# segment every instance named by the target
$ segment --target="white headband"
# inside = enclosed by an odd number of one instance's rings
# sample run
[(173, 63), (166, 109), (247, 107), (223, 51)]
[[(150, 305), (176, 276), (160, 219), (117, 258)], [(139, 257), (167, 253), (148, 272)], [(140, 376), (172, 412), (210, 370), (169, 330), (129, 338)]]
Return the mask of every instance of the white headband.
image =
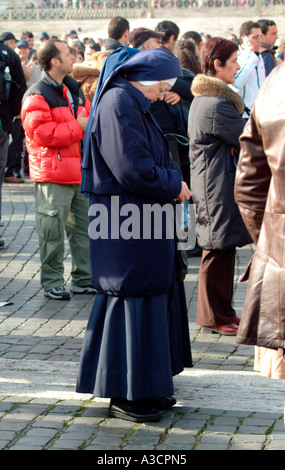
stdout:
[(171, 79), (156, 81), (139, 81), (142, 85), (147, 86), (153, 85), (161, 83), (161, 82), (170, 84), (172, 87), (175, 83), (177, 78), (173, 78)]

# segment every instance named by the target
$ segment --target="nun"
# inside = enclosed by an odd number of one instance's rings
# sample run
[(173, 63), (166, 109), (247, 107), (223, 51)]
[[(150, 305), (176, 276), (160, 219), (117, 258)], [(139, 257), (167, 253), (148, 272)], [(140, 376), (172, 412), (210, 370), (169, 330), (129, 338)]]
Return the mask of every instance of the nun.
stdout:
[(192, 367), (192, 360), (184, 285), (175, 268), (175, 222), (174, 207), (189, 199), (191, 193), (178, 168), (171, 160), (168, 144), (161, 130), (149, 111), (151, 103), (163, 99), (182, 72), (178, 59), (166, 49), (152, 49), (139, 52), (122, 46), (107, 58), (105, 67), (109, 71), (101, 82), (94, 99), (88, 126), (87, 144), (84, 149), (82, 189), (89, 197), (89, 229), (92, 282), (97, 292), (84, 337), (76, 388), (77, 393), (90, 393), (97, 397), (111, 398), (107, 416), (138, 422), (160, 421), (163, 411), (175, 405), (173, 376), (183, 371), (184, 367)]

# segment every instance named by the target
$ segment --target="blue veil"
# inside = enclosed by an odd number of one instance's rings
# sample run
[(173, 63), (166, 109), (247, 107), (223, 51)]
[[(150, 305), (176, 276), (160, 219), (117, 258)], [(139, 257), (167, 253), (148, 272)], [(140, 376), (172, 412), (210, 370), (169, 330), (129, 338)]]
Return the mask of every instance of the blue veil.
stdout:
[[(118, 48), (109, 55), (105, 60), (102, 67), (99, 77), (95, 93), (92, 102), (91, 108), (90, 115), (85, 133), (83, 148), (82, 174), (81, 191), (84, 192), (84, 186), (85, 168), (88, 168), (89, 164), (90, 148), (90, 144), (91, 130), (94, 119), (95, 110), (98, 100), (100, 93), (99, 93), (104, 83), (114, 70), (135, 54), (140, 51), (137, 49), (131, 48), (124, 46)], [(88, 198), (89, 194), (84, 193)]]
[(91, 150), (90, 146), (91, 140), (91, 131), (95, 118), (97, 105), (100, 99), (107, 89), (109, 84), (114, 77), (119, 74), (129, 80), (137, 81), (139, 80), (144, 81), (163, 80), (182, 76), (182, 70), (180, 64), (179, 59), (166, 49), (151, 49), (142, 51), (124, 46), (122, 46), (109, 55), (104, 62), (99, 78), (95, 94), (93, 100), (89, 119), (85, 134), (83, 153), (81, 191), (87, 195), (84, 186), (85, 178), (87, 169), (91, 166)]

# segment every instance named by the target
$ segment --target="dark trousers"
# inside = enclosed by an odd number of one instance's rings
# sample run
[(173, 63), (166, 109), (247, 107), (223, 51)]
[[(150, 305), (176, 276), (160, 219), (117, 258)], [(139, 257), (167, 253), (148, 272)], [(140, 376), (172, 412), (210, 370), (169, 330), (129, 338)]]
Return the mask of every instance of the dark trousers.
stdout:
[(15, 119), (13, 123), (12, 137), (12, 141), (9, 145), (7, 163), (6, 169), (5, 176), (8, 177), (14, 176), (21, 177), (22, 156), (23, 148), (24, 132), (21, 119)]
[(0, 134), (0, 220), (1, 222), (2, 210), (2, 185), (4, 180), (6, 163), (7, 162), (7, 158), (9, 139), (9, 135), (7, 131), (3, 130)]
[(235, 248), (227, 250), (203, 250), (199, 276), (198, 300), (197, 307), (196, 323), (202, 326), (208, 327), (215, 326), (220, 326), (232, 323), (236, 314), (231, 304), (233, 295), (233, 282), (235, 258)]

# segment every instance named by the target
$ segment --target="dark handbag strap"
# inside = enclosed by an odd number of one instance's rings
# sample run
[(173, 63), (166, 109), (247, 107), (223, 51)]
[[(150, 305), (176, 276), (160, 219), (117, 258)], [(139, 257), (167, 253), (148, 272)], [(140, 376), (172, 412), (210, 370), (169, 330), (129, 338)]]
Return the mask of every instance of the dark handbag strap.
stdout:
[(183, 146), (188, 146), (189, 144), (189, 138), (185, 136), (173, 133), (167, 133), (166, 132), (165, 137), (167, 137), (169, 136), (174, 138), (178, 143), (179, 144)]

